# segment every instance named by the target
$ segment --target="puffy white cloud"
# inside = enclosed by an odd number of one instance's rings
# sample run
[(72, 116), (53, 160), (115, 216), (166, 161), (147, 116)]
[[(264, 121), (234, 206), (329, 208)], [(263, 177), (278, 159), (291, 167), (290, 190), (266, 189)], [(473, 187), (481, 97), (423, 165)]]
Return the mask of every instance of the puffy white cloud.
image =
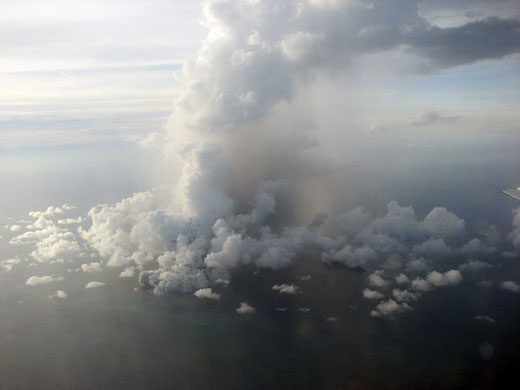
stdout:
[(67, 293), (62, 290), (58, 290), (53, 294), (48, 297), (51, 298), (58, 298), (63, 299), (67, 298)]
[(58, 215), (62, 214), (66, 211), (69, 211), (75, 209), (76, 207), (72, 205), (66, 203), (61, 206), (49, 206), (46, 210), (40, 211), (32, 211), (28, 213), (28, 215), (36, 219), (42, 217), (46, 218), (51, 219), (57, 216)]
[(203, 288), (205, 289), (200, 289), (196, 291), (195, 291), (194, 295), (198, 298), (200, 299), (204, 299), (219, 300), (221, 295), (215, 292), (210, 288)]
[(26, 280), (25, 285), (30, 286), (37, 286), (55, 282), (62, 281), (64, 277), (58, 276), (59, 277), (49, 276), (31, 276)]
[(390, 299), (377, 305), (375, 309), (371, 311), (370, 315), (373, 317), (383, 317), (405, 312), (407, 311), (414, 310), (406, 302), (398, 303), (394, 299)]
[(427, 281), (423, 279), (418, 278), (414, 280), (413, 280), (411, 285), (414, 290), (426, 292), (424, 291), (430, 291), (432, 287), (431, 286)]
[(10, 231), (14, 232), (18, 232), (18, 231), (22, 230), (22, 226), (18, 225), (13, 225), (10, 227)]
[(14, 237), (9, 241), (10, 244), (15, 245), (21, 245), (32, 244), (36, 243), (40, 240), (46, 238), (55, 233), (60, 231), (54, 226), (49, 226), (35, 231), (28, 231), (24, 233)]
[(294, 62), (303, 60), (308, 56), (315, 54), (321, 39), (321, 36), (307, 32), (299, 31), (294, 33), (284, 36), (279, 42), (283, 57), (289, 61)]
[(130, 278), (134, 276), (135, 274), (135, 267), (127, 267), (126, 269), (122, 271), (119, 275), (119, 278)]
[(235, 309), (238, 314), (252, 314), (256, 313), (256, 309), (245, 302), (241, 302), (239, 308)]
[(228, 287), (229, 283), (230, 283), (229, 280), (220, 278), (219, 278), (215, 280), (215, 284), (225, 286), (223, 287)]
[(427, 282), (436, 287), (451, 286), (456, 286), (462, 281), (463, 277), (459, 270), (450, 270), (448, 272), (442, 273), (435, 271), (431, 272), (426, 278)]
[(383, 272), (379, 271), (375, 271), (375, 272), (370, 275), (369, 275), (367, 279), (370, 286), (379, 288), (383, 288), (387, 287), (390, 283), (390, 282), (386, 280), (381, 276)]
[(85, 289), (91, 289), (100, 287), (105, 285), (105, 283), (103, 282), (94, 281), (90, 281), (85, 285)]
[(20, 264), (21, 260), (16, 258), (12, 258), (5, 260), (1, 261), (2, 265), (3, 264), (15, 265)]
[(517, 283), (513, 281), (504, 281), (500, 283), (500, 287), (504, 290), (515, 293), (520, 293), (520, 285)]
[[(516, 20), (490, 19), (451, 28), (433, 26), (420, 16), (415, 1), (391, 3), (381, 0), (371, 1), (369, 7), (363, 2), (322, 0), (309, 2), (289, 0), (281, 6), (275, 0), (250, 2), (236, 1), (207, 1), (205, 8), (206, 24), (210, 31), (196, 59), (186, 64), (179, 78), (187, 87), (175, 103), (176, 127), (171, 136), (179, 133), (179, 129), (189, 128), (207, 132), (233, 129), (261, 117), (281, 100), (291, 100), (296, 93), (297, 83), (303, 77), (319, 70), (336, 72), (347, 69), (353, 60), (366, 54), (394, 51), (406, 47), (401, 53), (421, 57), (423, 70), (434, 70), (490, 58), (498, 58), (519, 51), (513, 43), (518, 36)], [(452, 119), (434, 112), (420, 114), (412, 123), (425, 123)]]
[(12, 269), (12, 265), (10, 264), (4, 264), (3, 262), (1, 263), (0, 264), (0, 272), (10, 272)]
[(412, 207), (402, 207), (396, 202), (389, 202), (386, 214), (382, 217), (373, 219), (361, 208), (354, 209), (334, 219), (334, 229), (340, 235), (338, 239), (346, 241), (340, 250), (333, 249), (330, 253), (324, 254), (324, 260), (341, 262), (351, 266), (367, 266), (377, 261), (382, 254), (388, 256), (383, 268), (388, 269), (397, 269), (403, 266), (409, 271), (423, 272), (427, 270), (426, 261), (420, 256), (436, 258), (451, 256), (453, 252), (444, 239), (456, 238), (465, 232), (465, 222), (454, 214), (441, 207), (433, 208), (422, 221), (418, 220)]
[(0, 261), (0, 272), (10, 272), (12, 269), (14, 267), (12, 266), (20, 263), (20, 260), (18, 259), (12, 258), (6, 260)]
[(60, 207), (55, 207), (51, 206), (44, 211), (34, 211), (29, 213), (30, 217), (37, 218), (35, 222), (27, 226), (29, 230), (12, 238), (9, 242), (13, 245), (22, 245), (35, 244), (35, 247), (30, 256), (40, 263), (69, 262), (84, 255), (84, 251), (74, 233), (64, 228), (58, 226), (54, 220), (55, 216), (73, 208), (73, 206), (66, 204)]
[[(92, 225), (88, 230), (79, 229), (81, 237), (104, 258), (109, 266), (135, 266), (139, 268), (156, 258), (158, 270), (143, 271), (140, 280), (143, 285), (153, 288), (156, 293), (174, 290), (189, 292), (208, 287), (209, 283), (220, 279), (229, 280), (228, 270), (252, 262), (261, 267), (267, 267), (275, 269), (289, 265), (297, 255), (309, 249), (321, 252), (323, 261), (344, 263), (350, 266), (364, 265), (377, 261), (379, 252), (388, 259), (383, 266), (391, 270), (405, 264), (407, 270), (424, 271), (425, 259), (413, 259), (407, 263), (411, 244), (420, 242), (413, 247), (415, 252), (433, 254), (451, 252), (442, 239), (433, 239), (432, 231), (416, 218), (412, 208), (399, 206), (395, 201), (389, 204), (387, 214), (380, 218), (372, 218), (360, 208), (349, 211), (333, 221), (334, 228), (332, 237), (327, 237), (305, 228), (287, 227), (275, 235), (268, 225), (262, 225), (265, 219), (276, 212), (278, 191), (284, 191), (285, 183), (278, 181), (267, 181), (259, 185), (249, 213), (234, 215), (226, 205), (224, 215), (217, 218), (206, 211), (194, 217), (175, 216), (157, 208), (167, 200), (159, 193), (139, 193), (113, 206), (101, 206), (91, 210), (89, 214)], [(191, 177), (198, 177), (198, 166), (205, 163), (205, 158), (192, 154), (190, 158), (198, 161), (188, 170)], [(384, 287), (389, 283), (376, 273), (369, 277), (369, 285), (376, 287)], [(460, 224), (460, 219), (446, 211), (441, 215)], [(188, 216), (198, 209), (190, 206)], [(431, 250), (439, 245), (442, 250)], [(193, 184), (187, 187), (192, 192)], [(349, 242), (357, 243), (353, 247)]]
[[(168, 218), (160, 208), (163, 204), (162, 193), (158, 192), (148, 192), (138, 193), (129, 198), (125, 199), (113, 206), (99, 206), (90, 210), (88, 214), (91, 224), (88, 230), (79, 229), (82, 238), (104, 258), (107, 259), (107, 266), (122, 266), (134, 262), (137, 257), (140, 261), (139, 252), (148, 253), (152, 255), (159, 255), (168, 250), (168, 233), (182, 230), (181, 226), (175, 226), (177, 221)], [(145, 256), (142, 261), (150, 259)]]
[(401, 284), (405, 284), (409, 283), (409, 279), (405, 274), (401, 273), (395, 277), (395, 279), (396, 283)]
[(83, 252), (73, 233), (60, 231), (55, 231), (36, 243), (36, 249), (30, 254), (34, 259), (41, 263), (48, 262), (69, 262), (80, 255)]
[(27, 214), (36, 220), (33, 223), (27, 226), (28, 229), (43, 229), (49, 226), (55, 225), (55, 219), (60, 215), (75, 208), (76, 207), (68, 204), (65, 204), (61, 206), (49, 206), (46, 210), (42, 211), (32, 211)]
[(274, 285), (272, 288), (272, 289), (280, 292), (281, 293), (293, 295), (298, 293), (299, 291), (299, 287), (293, 284), (281, 284), (279, 285)]
[(204, 259), (205, 264), (209, 267), (220, 268), (220, 267), (227, 268), (234, 268), (238, 263), (242, 253), (242, 246), (243, 244), (241, 235), (230, 232), (226, 224), (223, 220), (218, 220), (215, 224), (213, 228), (216, 237), (211, 240), (211, 251)]
[(384, 296), (383, 294), (378, 291), (365, 288), (362, 292), (363, 297), (367, 299), (374, 300), (378, 300), (383, 298)]
[(208, 287), (208, 281), (206, 275), (199, 269), (184, 265), (175, 265), (170, 271), (144, 271), (139, 274), (139, 284), (146, 288), (153, 288), (155, 293), (160, 294), (170, 291), (192, 292), (199, 289)]
[(421, 223), (432, 232), (434, 236), (445, 238), (455, 237), (462, 234), (465, 230), (465, 221), (459, 218), (454, 214), (450, 212), (445, 207), (434, 207)]
[(101, 263), (97, 262), (91, 262), (93, 263), (86, 264), (82, 264), (81, 266), (81, 270), (84, 272), (88, 273), (101, 272), (102, 270), (102, 268)]
[(450, 270), (442, 273), (435, 271), (430, 272), (425, 279), (418, 278), (412, 281), (412, 288), (418, 291), (429, 291), (436, 287), (457, 286), (462, 281), (463, 277), (459, 270)]
[(404, 302), (417, 301), (420, 296), (421, 295), (417, 293), (413, 293), (407, 290), (393, 289), (392, 294), (396, 301), (400, 302)]
[(57, 224), (59, 225), (63, 225), (80, 224), (82, 221), (83, 223), (83, 218), (80, 216), (76, 218), (71, 218), (61, 219), (57, 221)]

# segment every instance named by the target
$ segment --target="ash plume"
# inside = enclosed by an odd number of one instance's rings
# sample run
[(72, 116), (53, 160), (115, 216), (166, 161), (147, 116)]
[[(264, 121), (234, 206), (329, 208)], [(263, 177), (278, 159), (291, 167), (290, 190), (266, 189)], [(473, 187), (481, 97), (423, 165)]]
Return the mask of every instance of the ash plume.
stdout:
[[(289, 0), (211, 0), (205, 2), (204, 13), (208, 35), (194, 60), (186, 62), (177, 77), (183, 88), (174, 103), (174, 109), (163, 132), (151, 134), (140, 143), (162, 153), (178, 180), (150, 191), (138, 193), (115, 204), (97, 206), (88, 212), (88, 225), (73, 233), (63, 224), (54, 223), (55, 211), (36, 215), (38, 226), (12, 240), (14, 244), (40, 240), (32, 256), (41, 263), (60, 257), (64, 262), (81, 252), (85, 262), (83, 272), (93, 272), (103, 267), (116, 267), (122, 269), (121, 277), (131, 277), (138, 272), (139, 284), (158, 294), (177, 291), (212, 297), (212, 287), (230, 280), (230, 270), (245, 265), (274, 269), (288, 266), (304, 252), (312, 251), (325, 263), (373, 269), (380, 283), (370, 287), (386, 288), (399, 273), (403, 285), (410, 282), (404, 270), (415, 277), (415, 290), (423, 291), (452, 284), (453, 274), (459, 284), (463, 275), (457, 270), (431, 274), (425, 279), (419, 278), (417, 270), (430, 271), (439, 257), (451, 257), (460, 252), (468, 240), (465, 222), (443, 207), (435, 207), (422, 219), (417, 217), (413, 208), (390, 202), (384, 215), (376, 216), (359, 207), (341, 214), (326, 216), (320, 204), (308, 204), (312, 216), (307, 220), (301, 217), (303, 194), (316, 191), (316, 178), (328, 178), (334, 165), (317, 152), (319, 130), (311, 123), (288, 116), (286, 110), (318, 78), (332, 78), (349, 71), (351, 64), (363, 56), (400, 49), (403, 55), (417, 60), (416, 73), (432, 72), (485, 59), (499, 58), (519, 51), (520, 23), (517, 19), (488, 18), (452, 28), (438, 28), (419, 15), (415, 1)], [(404, 300), (416, 294), (398, 290), (395, 298), (379, 304), (372, 315), (383, 316), (412, 309)], [(483, 31), (488, 39), (485, 45), (475, 46), (473, 41)], [(385, 297), (381, 291), (366, 290), (370, 299)], [(489, 247), (472, 243), (478, 252), (488, 253)]]
[[(275, 118), (283, 116), (283, 107), (302, 93), (303, 88), (321, 74), (331, 76), (348, 70), (352, 61), (361, 56), (405, 46), (433, 70), (517, 51), (516, 45), (502, 44), (500, 53), (483, 49), (468, 56), (459, 56), (455, 46), (465, 44), (464, 26), (443, 31), (459, 40), (442, 39), (441, 29), (432, 26), (418, 14), (415, 2), (399, 1), (400, 12), (394, 12), (396, 5), (385, 1), (367, 3), (347, 1), (252, 1), (217, 0), (206, 2), (204, 10), (208, 35), (194, 60), (186, 62), (178, 77), (184, 88), (174, 103), (174, 110), (163, 133), (150, 135), (143, 143), (161, 150), (173, 166), (180, 166), (181, 176), (173, 188), (137, 194), (115, 205), (92, 209), (89, 215), (93, 226), (81, 232), (82, 237), (105, 259), (107, 266), (135, 266), (142, 269), (156, 263), (157, 269), (141, 271), (139, 282), (159, 292), (172, 291), (191, 292), (211, 286), (217, 280), (228, 279), (230, 269), (247, 264), (276, 269), (287, 266), (305, 251), (316, 251), (323, 261), (365, 267), (396, 253), (411, 263), (425, 257), (448, 256), (454, 251), (451, 247), (464, 234), (465, 222), (443, 208), (434, 208), (422, 222), (416, 219), (413, 209), (390, 203), (385, 217), (375, 219), (360, 208), (328, 220), (330, 234), (324, 235), (318, 226), (304, 227), (297, 220), (299, 195), (311, 185), (313, 176), (324, 176), (330, 167), (311, 152), (317, 145), (311, 126), (294, 127)], [(488, 24), (501, 23), (515, 35), (517, 21), (485, 20), (472, 29), (489, 28)], [(441, 63), (435, 53), (442, 49), (452, 56)]]

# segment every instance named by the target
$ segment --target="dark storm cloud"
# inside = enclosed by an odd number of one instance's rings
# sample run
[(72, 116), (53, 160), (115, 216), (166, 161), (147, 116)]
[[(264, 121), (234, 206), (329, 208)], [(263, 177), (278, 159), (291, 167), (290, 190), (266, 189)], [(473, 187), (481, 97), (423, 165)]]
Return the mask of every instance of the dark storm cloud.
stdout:
[(421, 55), (431, 61), (432, 69), (436, 69), (472, 63), (483, 59), (497, 59), (520, 51), (520, 19), (500, 19), (495, 17), (484, 20), (468, 23), (459, 27), (443, 28), (431, 26), (423, 30), (416, 30), (409, 36), (405, 38), (404, 42), (410, 45), (411, 52)]

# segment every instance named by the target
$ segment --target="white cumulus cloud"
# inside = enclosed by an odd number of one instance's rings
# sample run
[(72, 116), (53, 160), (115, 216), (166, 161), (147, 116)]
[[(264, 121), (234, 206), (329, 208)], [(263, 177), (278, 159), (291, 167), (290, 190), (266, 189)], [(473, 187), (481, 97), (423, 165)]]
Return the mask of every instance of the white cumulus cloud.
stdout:
[(85, 285), (85, 289), (91, 289), (100, 287), (105, 285), (105, 283), (103, 282), (94, 281), (90, 281)]
[(30, 286), (37, 286), (55, 282), (64, 280), (63, 279), (63, 277), (57, 276), (59, 277), (49, 276), (31, 276), (26, 280), (25, 285)]
[(256, 313), (256, 309), (245, 302), (242, 302), (238, 308), (236, 310), (237, 313), (240, 314), (252, 314)]
[(394, 299), (390, 299), (377, 305), (375, 309), (371, 311), (370, 315), (373, 317), (384, 317), (405, 312), (407, 311), (414, 310), (405, 302), (401, 303), (397, 303)]
[(219, 300), (221, 295), (215, 292), (210, 288), (203, 288), (205, 289), (200, 289), (196, 291), (195, 291), (194, 295), (198, 298), (200, 299), (204, 299)]
[(363, 297), (367, 299), (374, 300), (378, 300), (383, 298), (384, 296), (383, 294), (378, 291), (365, 288), (362, 292)]

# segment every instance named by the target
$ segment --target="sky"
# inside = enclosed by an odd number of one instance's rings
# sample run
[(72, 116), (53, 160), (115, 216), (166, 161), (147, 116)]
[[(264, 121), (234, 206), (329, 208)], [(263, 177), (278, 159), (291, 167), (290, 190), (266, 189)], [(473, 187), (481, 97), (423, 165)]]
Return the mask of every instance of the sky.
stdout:
[[(181, 68), (184, 61), (194, 58), (207, 33), (204, 20), (203, 4), (197, 1), (105, 2), (65, 1), (33, 2), (25, 1), (3, 4), (0, 76), (4, 91), (0, 100), (2, 148), (68, 144), (99, 143), (123, 140), (160, 130), (172, 108), (173, 97), (180, 86), (172, 75)], [(332, 80), (324, 80), (323, 88), (331, 95), (331, 82), (335, 98), (348, 101), (349, 126), (360, 131), (383, 127), (397, 131), (413, 121), (414, 116), (436, 111), (441, 117), (456, 117), (458, 129), (489, 131), (498, 122), (501, 129), (513, 129), (519, 118), (515, 108), (518, 101), (518, 56), (514, 54), (518, 48), (514, 36), (494, 53), (492, 41), (480, 44), (482, 52), (472, 47), (450, 48), (444, 53), (426, 41), (412, 44), (424, 46), (410, 50), (403, 47), (410, 42), (381, 41), (382, 47), (373, 46), (378, 36), (366, 37), (349, 55), (349, 64)], [(515, 18), (520, 12), (516, 1), (480, 2), (435, 2), (418, 2), (417, 13), (433, 27), (456, 28), (469, 23), (480, 23), (488, 17)], [(316, 12), (339, 12), (348, 2), (309, 2)], [(388, 23), (417, 23), (417, 21), (399, 21), (393, 11), (386, 13)], [(443, 121), (426, 116), (418, 124), (425, 121), (443, 129)], [(358, 26), (359, 31), (369, 34), (379, 34), (373, 27)], [(341, 42), (331, 42), (331, 51), (341, 51)], [(400, 3), (387, 6), (395, 10), (405, 6)], [(501, 27), (497, 26), (495, 31), (498, 40)], [(428, 50), (422, 58), (415, 55)], [(332, 60), (331, 53), (322, 53)]]
[[(186, 305), (186, 322), (200, 317), (198, 300), (220, 306), (207, 312), (219, 318), (253, 317), (270, 330), (273, 312), (312, 313), (312, 319), (301, 322), (294, 338), (305, 337), (308, 327), (344, 321), (351, 314), (383, 340), (385, 325), (403, 330), (445, 306), (447, 322), (472, 323), (470, 347), (485, 364), (497, 350), (499, 362), (519, 355), (502, 347), (518, 322), (520, 234), (520, 209), (515, 200), (498, 196), (496, 191), (520, 185), (518, 148), (520, 144), (520, 4), (516, 1), (465, 1), (246, 0), (156, 1), (97, 1), (4, 2), (0, 15), (0, 178), (3, 190), (0, 195), (0, 276), (10, 315), (3, 324), (8, 342), (22, 343), (15, 334), (17, 318), (24, 318), (17, 303), (76, 302), (87, 310), (118, 310), (145, 310), (159, 328), (166, 316), (142, 307), (149, 298), (178, 300)], [(456, 308), (445, 301), (468, 302), (465, 319), (456, 319)], [(145, 324), (123, 327), (131, 340)], [(311, 282), (313, 278), (334, 281), (329, 290)], [(494, 324), (484, 340), (477, 325)], [(347, 344), (350, 330), (342, 329), (336, 335)], [(469, 352), (461, 345), (460, 358), (469, 365)], [(383, 362), (386, 356), (380, 348), (374, 361)], [(443, 342), (457, 339), (455, 329)], [(497, 378), (500, 370), (486, 366)], [(33, 315), (48, 319), (44, 310)], [(96, 304), (95, 294), (106, 294)], [(347, 296), (354, 301), (337, 303)]]
[(69, 144), (102, 143), (108, 140), (121, 140), (159, 128), (171, 109), (172, 97), (177, 86), (172, 73), (179, 68), (184, 60), (194, 56), (206, 32), (199, 22), (201, 18), (201, 4), (195, 1), (156, 1), (143, 3), (139, 1), (51, 1), (43, 3), (36, 1), (24, 1), (15, 3), (7, 1), (2, 3), (1, 26), (2, 64), (0, 70), (4, 93), (0, 102), (2, 115), (2, 148)]

